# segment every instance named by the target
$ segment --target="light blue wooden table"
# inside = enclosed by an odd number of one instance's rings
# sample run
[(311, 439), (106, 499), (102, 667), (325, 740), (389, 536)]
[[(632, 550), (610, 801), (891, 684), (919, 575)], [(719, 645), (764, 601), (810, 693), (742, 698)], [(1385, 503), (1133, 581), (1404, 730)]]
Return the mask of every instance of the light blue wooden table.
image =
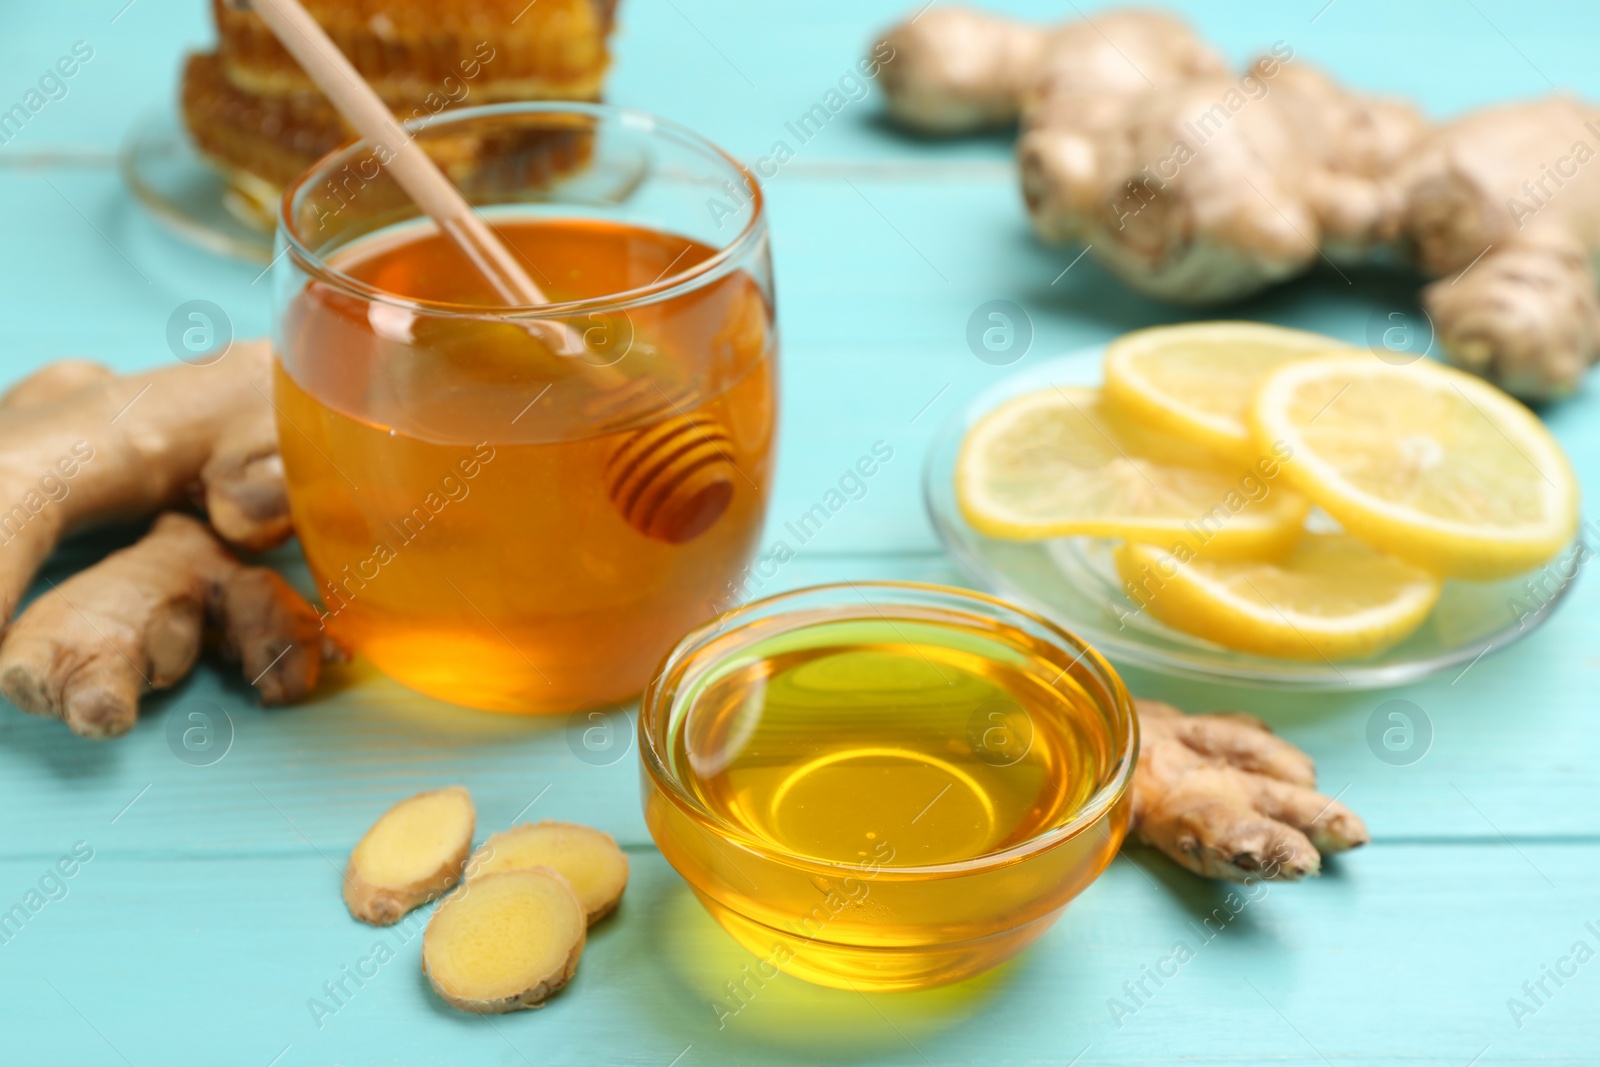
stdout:
[[(1456, 674), (1400, 691), (1292, 698), (1129, 674), (1132, 689), (1198, 710), (1237, 706), (1261, 715), (1317, 758), (1324, 785), (1366, 816), (1375, 840), (1311, 884), (1274, 887), (1202, 945), (1201, 928), (1225, 892), (1131, 846), (1036, 948), (997, 974), (953, 990), (865, 997), (776, 980), (719, 1029), (716, 1007), (748, 958), (704, 916), (653, 847), (639, 816), (634, 751), (603, 767), (576, 759), (563, 723), (469, 713), (413, 694), (356, 664), (303, 706), (262, 712), (239, 683), (208, 668), (146, 707), (131, 736), (97, 745), (0, 706), (0, 911), (26, 898), (64, 854), (92, 855), (0, 950), (0, 1063), (24, 1065), (625, 1064), (658, 1067), (739, 1064), (1403, 1063), (1449, 1065), (1600, 1061), (1600, 962), (1587, 962), (1517, 1022), (1506, 1004), (1581, 943), (1600, 951), (1600, 582), (1585, 574), (1562, 612), (1538, 635)], [(963, 339), (970, 311), (993, 297), (1021, 303), (1037, 330), (1028, 363), (1178, 315), (1127, 293), (1087, 258), (1062, 275), (1077, 250), (1041, 248), (1028, 233), (1003, 138), (924, 144), (884, 125), (877, 91), (839, 114), (769, 185), (784, 343), (782, 445), (773, 526), (803, 510), (875, 439), (896, 449), (884, 473), (767, 587), (873, 577), (959, 582), (921, 512), (918, 466), (932, 432), (967, 396), (1009, 372), (974, 359)], [(22, 5), (0, 9), (0, 110), (81, 39), (94, 57), (0, 154), (0, 376), (8, 380), (57, 355), (86, 354), (129, 369), (163, 361), (166, 317), (183, 300), (215, 300), (243, 334), (264, 332), (269, 310), (254, 269), (179, 245), (137, 211), (114, 170), (114, 149), (134, 116), (173, 95), (180, 54), (210, 38), (202, 0), (110, 0)], [(472, 787), (485, 829), (518, 815), (580, 820), (612, 831), (630, 852), (635, 872), (621, 915), (595, 931), (575, 985), (543, 1011), (495, 1019), (446, 1010), (429, 992), (412, 941), (359, 987), (344, 972), (398, 936), (352, 922), (337, 899), (345, 854), (373, 817), (400, 795), (453, 781)], [(1573, 2), (1311, 0), (1195, 3), (1189, 14), (1237, 60), (1279, 39), (1357, 85), (1411, 95), (1435, 115), (1562, 86), (1600, 98), (1600, 8)], [(707, 0), (624, 0), (611, 98), (686, 122), (745, 158), (757, 157), (848, 70), (873, 32), (903, 13), (895, 0), (823, 0), (778, 4)], [(1372, 314), (1414, 308), (1414, 280), (1396, 273), (1324, 271), (1230, 312), (1360, 339)], [(1399, 696), (1423, 709), (1435, 734), (1426, 757), (1403, 767), (1378, 760), (1363, 739), (1373, 709)], [(167, 726), (196, 701), (222, 706), (234, 725), (231, 751), (213, 766), (188, 766), (168, 749)], [(1546, 413), (1592, 493), (1600, 478), (1600, 398), (1589, 392)], [(1119, 1024), (1107, 1004), (1181, 939), (1198, 954)], [(344, 979), (338, 1010), (317, 1020), (307, 1003)]]

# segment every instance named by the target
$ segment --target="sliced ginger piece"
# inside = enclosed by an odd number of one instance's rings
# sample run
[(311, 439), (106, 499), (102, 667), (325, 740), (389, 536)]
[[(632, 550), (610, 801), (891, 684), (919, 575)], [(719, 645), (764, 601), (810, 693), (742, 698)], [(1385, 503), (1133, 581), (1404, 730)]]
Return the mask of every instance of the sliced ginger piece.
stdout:
[(565, 986), (574, 974), (585, 943), (587, 925), (582, 905), (564, 877), (548, 868), (529, 868), (477, 874), (443, 901), (431, 917), (423, 939), (423, 969), (439, 996), (458, 1010), (482, 1014), (503, 1013), (537, 1006)]
[(475, 811), (469, 792), (457, 785), (412, 796), (394, 805), (372, 825), (352, 852), (345, 877), (343, 897), (353, 917), (375, 925), (392, 925), (410, 910), (445, 893), (459, 880), (470, 849), (475, 825)]
[(618, 906), (629, 876), (628, 858), (611, 835), (584, 825), (544, 820), (535, 824), (522, 824), (492, 836), (476, 851), (468, 865), (469, 880), (491, 872), (546, 866), (566, 878), (584, 908), (589, 925), (609, 916)]

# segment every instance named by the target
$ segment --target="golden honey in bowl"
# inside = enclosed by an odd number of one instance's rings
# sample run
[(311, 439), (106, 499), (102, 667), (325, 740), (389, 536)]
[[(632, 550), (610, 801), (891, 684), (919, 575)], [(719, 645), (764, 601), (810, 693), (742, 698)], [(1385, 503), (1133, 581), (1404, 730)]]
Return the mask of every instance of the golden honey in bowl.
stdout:
[(1134, 726), (1126, 692), (1097, 656), (1054, 628), (988, 598), (930, 587), (883, 585), (832, 586), (771, 599), (726, 616), (721, 625), (685, 639), (646, 698), (642, 718), (647, 820), (659, 846), (716, 918), (751, 951), (801, 978), (843, 987), (912, 988), (956, 980), (1005, 960), (1044, 932), (1063, 908), (1110, 860), (1125, 833)]
[(941, 624), (863, 618), (809, 627), (801, 648), (777, 638), (749, 650), (752, 661), (702, 691), (676, 740), (693, 791), (711, 811), (779, 848), (814, 858), (847, 863), (876, 859), (893, 866), (947, 863), (995, 852), (1058, 824), (1088, 798), (1110, 753), (1077, 695), (1051, 687), (1048, 662), (1008, 664), (962, 649), (966, 636)]

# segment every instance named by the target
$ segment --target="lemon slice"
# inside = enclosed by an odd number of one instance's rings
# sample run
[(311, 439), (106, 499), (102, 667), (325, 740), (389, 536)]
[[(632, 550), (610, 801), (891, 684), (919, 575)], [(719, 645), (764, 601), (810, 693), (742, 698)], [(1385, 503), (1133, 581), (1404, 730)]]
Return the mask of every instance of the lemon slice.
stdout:
[(1441, 581), (1424, 570), (1378, 552), (1349, 535), (1307, 533), (1280, 562), (1220, 561), (1201, 558), (1184, 563), (1154, 547), (1128, 543), (1116, 550), (1115, 561), (1129, 597), (1143, 610), (1173, 627), (1236, 649), (1277, 657), (1328, 661), (1372, 655), (1410, 636), (1431, 611), (1440, 593)]
[(1570, 464), (1557, 441), (1525, 406), (1478, 378), (1429, 360), (1397, 367), (1367, 356), (1322, 356), (1287, 364), (1263, 380), (1249, 412), (1257, 444), (1277, 447), (1286, 478), (1339, 521), (1346, 531), (1387, 552), (1447, 577), (1486, 579), (1516, 574), (1547, 561), (1569, 543), (1577, 528), (1579, 488)]
[(1258, 453), (1246, 423), (1246, 408), (1262, 377), (1287, 362), (1310, 355), (1350, 347), (1323, 335), (1262, 324), (1224, 321), (1151, 328), (1126, 334), (1109, 344), (1104, 359), (1105, 391), (1108, 402), (1128, 418), (1184, 438), (1242, 464), (1254, 463)]
[(985, 415), (966, 435), (956, 464), (956, 490), (962, 512), (974, 528), (989, 536), (1023, 541), (1073, 535), (1127, 538), (1219, 557), (1268, 557), (1288, 550), (1298, 537), (1309, 503), (1264, 471), (1228, 465), (1188, 442), (1138, 426), (1109, 411), (1098, 388), (1053, 387), (1012, 399)]

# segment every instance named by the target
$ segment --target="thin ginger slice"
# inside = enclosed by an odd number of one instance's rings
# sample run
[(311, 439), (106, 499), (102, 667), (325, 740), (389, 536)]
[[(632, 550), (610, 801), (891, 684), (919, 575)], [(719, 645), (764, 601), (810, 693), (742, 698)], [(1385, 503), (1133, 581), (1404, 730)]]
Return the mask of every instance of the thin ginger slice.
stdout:
[(412, 796), (394, 805), (368, 830), (351, 854), (344, 882), (343, 897), (353, 917), (375, 925), (391, 925), (412, 909), (442, 895), (459, 881), (470, 848), (475, 825), (475, 810), (469, 792), (457, 785)]
[(590, 925), (610, 915), (618, 907), (629, 876), (628, 858), (611, 835), (584, 825), (544, 820), (535, 824), (523, 824), (490, 836), (468, 862), (468, 880), (491, 872), (547, 866), (567, 879), (582, 905)]
[(482, 1014), (503, 1013), (537, 1006), (565, 986), (574, 974), (586, 940), (584, 909), (565, 878), (547, 868), (527, 868), (476, 875), (439, 904), (423, 933), (423, 969), (440, 998), (459, 1010)]

